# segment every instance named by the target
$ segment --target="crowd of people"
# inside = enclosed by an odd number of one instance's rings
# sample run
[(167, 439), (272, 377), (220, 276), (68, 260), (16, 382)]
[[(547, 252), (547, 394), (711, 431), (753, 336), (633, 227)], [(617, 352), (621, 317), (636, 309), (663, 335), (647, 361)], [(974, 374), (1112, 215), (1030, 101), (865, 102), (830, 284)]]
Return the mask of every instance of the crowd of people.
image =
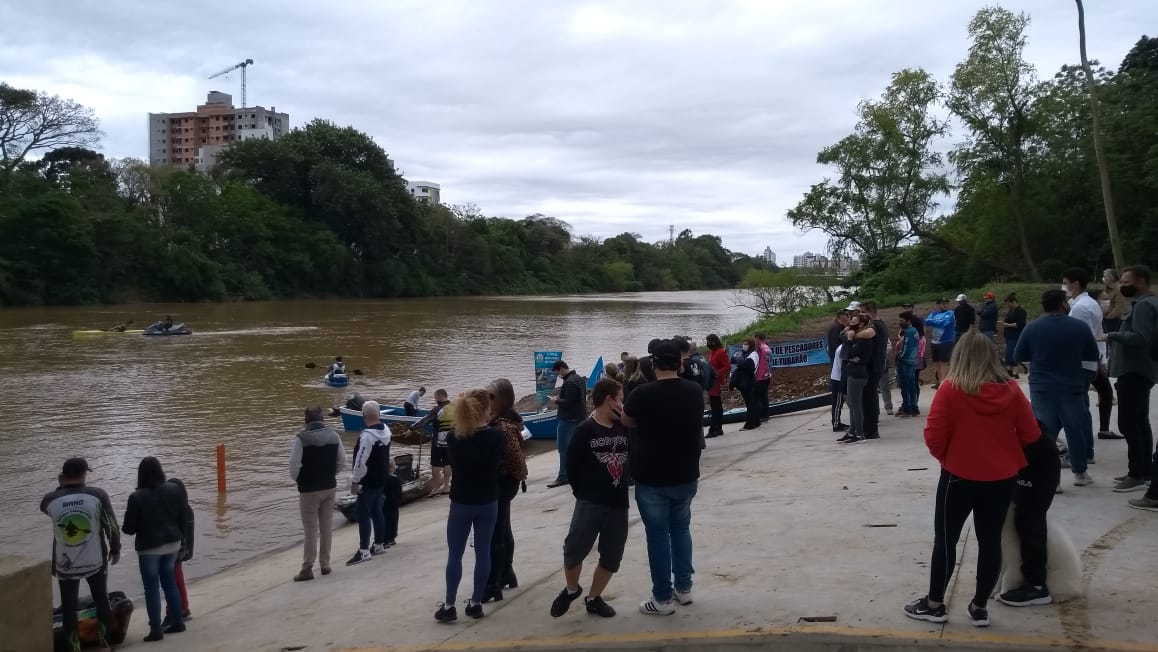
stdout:
[[(946, 621), (945, 594), (963, 524), (972, 513), (979, 545), (976, 592), (966, 611), (974, 626), (989, 625), (987, 603), (1001, 568), (1001, 528), (1014, 503), (1025, 584), (998, 596), (1012, 607), (1048, 604), (1045, 518), (1064, 467), (1072, 469), (1074, 486), (1089, 487), (1096, 439), (1126, 439), (1129, 472), (1115, 479), (1114, 492), (1147, 491), (1129, 507), (1158, 512), (1158, 490), (1148, 482), (1158, 459), (1149, 422), (1149, 394), (1158, 376), (1158, 306), (1147, 267), (1105, 271), (1105, 290), (1092, 296), (1084, 269), (1066, 270), (1061, 287), (1042, 294), (1042, 317), (1029, 323), (1016, 295), (1006, 297), (1003, 317), (991, 292), (978, 311), (960, 294), (952, 311), (944, 299), (924, 318), (907, 304), (892, 332), (871, 300), (852, 303), (837, 313), (826, 339), (830, 358), (831, 424), (843, 445), (880, 439), (882, 395), (890, 394), (887, 370), (893, 364), (901, 391), (897, 418), (919, 417), (920, 372), (931, 357), (936, 390), (923, 431), (927, 446), (940, 465), (929, 592), (903, 609), (912, 619)], [(548, 609), (559, 618), (585, 593), (581, 583), (584, 561), (597, 547), (598, 559), (583, 603), (588, 614), (611, 618), (616, 612), (602, 596), (621, 563), (629, 532), (629, 486), (644, 526), (652, 587), (638, 609), (647, 615), (666, 615), (693, 601), (691, 506), (697, 492), (701, 451), (722, 432), (724, 390), (740, 391), (747, 409), (745, 430), (757, 428), (767, 419), (772, 352), (762, 333), (744, 341), (739, 353), (730, 357), (720, 336), (706, 336), (707, 359), (687, 337), (651, 341), (644, 356), (622, 355), (593, 386), (589, 414), (587, 381), (560, 359), (554, 367), (563, 384), (553, 403), (558, 415), (558, 473), (548, 487), (569, 486), (576, 500), (563, 547), (564, 586)], [(96, 604), (103, 648), (110, 649), (104, 633), (114, 627), (107, 597), (107, 570), (121, 558), (121, 533), (134, 535), (149, 621), (148, 642), (184, 631), (189, 612), (181, 564), (193, 555), (192, 514), (184, 484), (166, 476), (157, 458), (145, 457), (120, 527), (106, 492), (86, 485), (87, 461), (76, 457), (65, 462), (57, 489), (45, 496), (40, 508), (54, 521), (53, 571), (60, 585), (65, 630), (78, 650), (76, 607), (80, 580), (86, 580)], [(517, 588), (511, 506), (527, 476), (522, 429), (511, 382), (500, 379), (450, 400), (445, 389), (435, 391), (436, 406), (417, 424), (433, 427), (431, 497), (449, 494), (445, 591), (434, 617), (439, 622), (454, 622), (465, 551), (473, 533), (475, 566), (465, 615), (482, 619), (486, 602), (503, 600), (503, 590)], [(313, 581), (315, 562), (323, 576), (331, 573), (332, 520), (339, 476), (346, 467), (346, 452), (337, 431), (326, 425), (320, 407), (305, 410), (305, 428), (294, 437), (288, 470), (297, 485), (305, 539), (302, 566), (294, 581)], [(396, 543), (401, 488), (390, 452), (391, 432), (381, 421), (379, 404), (369, 400), (361, 406), (365, 424), (353, 452), (349, 488), (355, 496), (360, 543), (348, 566), (369, 562)], [(1089, 408), (1090, 387), (1099, 393), (1099, 423), (1096, 437)], [(1029, 370), (1029, 398), (1017, 385), (1018, 369)], [(415, 412), (426, 389), (418, 388), (406, 401)], [(1120, 436), (1109, 424), (1116, 400)], [(704, 396), (711, 416), (704, 432)]]

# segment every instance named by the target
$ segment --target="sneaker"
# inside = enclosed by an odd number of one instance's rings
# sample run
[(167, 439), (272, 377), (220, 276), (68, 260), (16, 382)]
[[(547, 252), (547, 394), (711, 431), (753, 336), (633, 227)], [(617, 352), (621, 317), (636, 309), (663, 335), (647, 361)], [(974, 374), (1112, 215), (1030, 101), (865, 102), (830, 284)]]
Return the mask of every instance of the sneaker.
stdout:
[(967, 608), (967, 612), (971, 622), (974, 627), (988, 627), (991, 623), (987, 609), (982, 607), (975, 606), (971, 600)]
[(1022, 607), (1051, 604), (1053, 600), (1051, 595), (1045, 586), (1024, 585), (999, 595), (997, 599), (1003, 604), (1014, 607)]
[(1080, 473), (1078, 474), (1074, 474), (1074, 478), (1073, 485), (1081, 487), (1090, 485), (1094, 483), (1094, 479), (1087, 473)]
[(1147, 495), (1145, 495), (1140, 498), (1128, 500), (1129, 507), (1140, 510), (1158, 512), (1158, 499), (1152, 498)]
[(457, 616), (456, 607), (453, 605), (447, 605), (443, 603), (439, 603), (439, 608), (434, 615), (435, 621), (442, 623), (457, 621)]
[(369, 561), (372, 559), (371, 552), (368, 550), (359, 549), (346, 563), (347, 567)]
[(171, 634), (182, 633), (186, 632), (186, 627), (183, 622), (178, 622), (170, 625), (164, 629), (164, 634)]
[(639, 609), (641, 613), (648, 615), (671, 615), (675, 613), (674, 600), (662, 601), (658, 601), (653, 598), (649, 598), (641, 603)]
[(1109, 440), (1115, 440), (1124, 439), (1124, 436), (1113, 431), (1101, 431), (1097, 435), (1098, 439)]
[(1115, 484), (1112, 491), (1119, 493), (1127, 493), (1144, 489), (1145, 483), (1142, 479), (1131, 476), (1128, 476)]
[(482, 619), (485, 615), (482, 604), (471, 601), (468, 601), (465, 611), (466, 615), (474, 619)]
[(892, 408), (886, 408), (886, 414), (890, 416), (892, 416), (894, 413), (894, 409)]
[(859, 438), (857, 436), (850, 433), (847, 433), (837, 440), (835, 441), (838, 443), (849, 443)]
[(383, 545), (386, 549), (396, 546), (396, 542), (395, 538), (385, 542)]
[(293, 577), (293, 581), (297, 582), (308, 581), (315, 579), (312, 569), (302, 569), (298, 574)]
[(1113, 478), (1113, 479), (1115, 483), (1124, 481), (1125, 480), (1130, 477), (1128, 474), (1124, 474), (1126, 475), (1117, 476)]
[(943, 623), (948, 621), (945, 603), (934, 608), (929, 605), (927, 597), (923, 597), (904, 606), (903, 610), (906, 615), (911, 618), (928, 622), (937, 623)]
[(383, 544), (374, 543), (369, 551), (372, 556), (376, 556), (385, 553), (387, 547)]
[(569, 484), (567, 480), (557, 479), (547, 484), (547, 488), (556, 488), (562, 486), (568, 485)]
[(603, 600), (599, 595), (595, 597), (590, 597), (585, 600), (585, 605), (587, 613), (606, 618), (614, 617), (616, 614), (615, 610)]
[(675, 590), (674, 599), (681, 605), (688, 605), (693, 604), (693, 597), (692, 590), (690, 589), (684, 591)]
[(569, 609), (571, 603), (580, 597), (583, 593), (583, 588), (579, 586), (578, 590), (572, 593), (565, 587), (553, 601), (550, 610), (550, 616), (558, 618), (565, 614)]
[(833, 432), (844, 432), (848, 430), (849, 426), (847, 424), (839, 423), (833, 426)]
[(332, 570), (330, 567), (321, 567), (321, 575), (326, 576), (330, 574), (331, 574)]

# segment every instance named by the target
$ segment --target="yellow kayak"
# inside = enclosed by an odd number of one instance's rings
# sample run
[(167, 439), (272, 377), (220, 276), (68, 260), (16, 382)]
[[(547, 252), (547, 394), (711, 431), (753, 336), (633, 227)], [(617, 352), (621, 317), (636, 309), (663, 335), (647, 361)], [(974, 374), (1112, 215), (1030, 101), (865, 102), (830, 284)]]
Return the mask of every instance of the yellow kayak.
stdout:
[(114, 335), (134, 334), (139, 335), (145, 332), (141, 329), (137, 329), (135, 330), (115, 331), (93, 330), (78, 330), (73, 332), (73, 335), (78, 337), (87, 336)]

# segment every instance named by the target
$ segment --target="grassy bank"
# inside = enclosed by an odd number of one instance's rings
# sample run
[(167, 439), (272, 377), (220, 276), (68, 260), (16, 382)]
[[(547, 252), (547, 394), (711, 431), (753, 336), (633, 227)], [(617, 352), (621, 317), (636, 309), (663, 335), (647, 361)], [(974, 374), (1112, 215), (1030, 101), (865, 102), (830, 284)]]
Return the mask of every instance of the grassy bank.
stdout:
[[(758, 319), (740, 331), (724, 336), (726, 343), (734, 343), (761, 331), (770, 337), (791, 335), (814, 336), (822, 334), (835, 313), (841, 308), (847, 306), (849, 300), (862, 301), (872, 299), (876, 301), (881, 311), (898, 311), (904, 303), (915, 303), (917, 314), (926, 315), (932, 310), (937, 299), (942, 298), (948, 299), (953, 306), (958, 292), (944, 292), (912, 295), (889, 295), (877, 297), (857, 296), (845, 301), (810, 307), (790, 313)], [(971, 304), (978, 306), (986, 292), (993, 292), (1001, 306), (1001, 315), (1005, 312), (1003, 301), (1011, 292), (1017, 295), (1031, 320), (1041, 314), (1040, 295), (1055, 286), (1027, 283), (1008, 283), (964, 290)]]

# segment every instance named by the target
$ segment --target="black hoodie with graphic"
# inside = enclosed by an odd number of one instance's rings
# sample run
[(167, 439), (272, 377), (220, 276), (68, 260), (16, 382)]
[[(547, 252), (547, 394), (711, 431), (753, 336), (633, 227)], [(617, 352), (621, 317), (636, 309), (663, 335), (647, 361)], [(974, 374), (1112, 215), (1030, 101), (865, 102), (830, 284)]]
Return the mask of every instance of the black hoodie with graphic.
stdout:
[(628, 509), (628, 497), (627, 467), (628, 459), (628, 436), (626, 428), (619, 421), (614, 421), (611, 427), (602, 426), (592, 415), (575, 427), (568, 450), (567, 463), (567, 475), (572, 491), (576, 498), (607, 507)]

